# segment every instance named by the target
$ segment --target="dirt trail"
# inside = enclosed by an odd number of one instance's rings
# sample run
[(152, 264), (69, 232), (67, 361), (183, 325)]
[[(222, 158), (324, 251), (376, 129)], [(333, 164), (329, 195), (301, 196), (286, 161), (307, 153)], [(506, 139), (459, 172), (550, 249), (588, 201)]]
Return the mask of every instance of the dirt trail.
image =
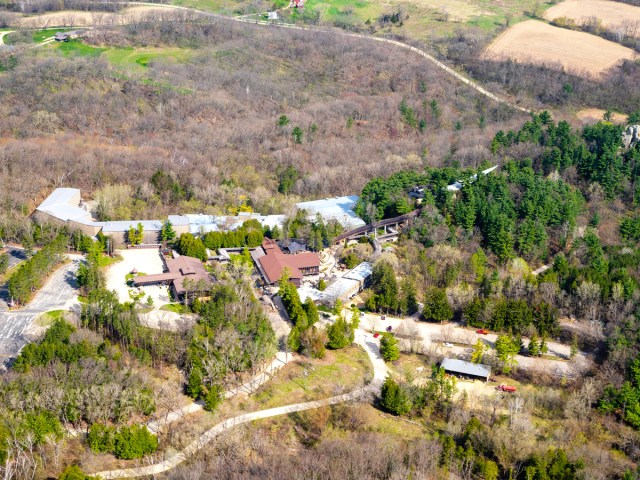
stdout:
[[(370, 384), (353, 392), (320, 400), (283, 406), (239, 415), (221, 422), (203, 434), (181, 451), (161, 462), (147, 466), (97, 472), (93, 475), (103, 479), (130, 478), (160, 474), (176, 467), (203, 448), (225, 431), (240, 425), (257, 420), (328, 406), (351, 401), (355, 401), (372, 394), (378, 394), (387, 374), (387, 367), (381, 357), (378, 344), (371, 336), (362, 330), (357, 330), (355, 341), (365, 349), (372, 363), (374, 371), (374, 378)], [(192, 407), (196, 412), (197, 408)]]

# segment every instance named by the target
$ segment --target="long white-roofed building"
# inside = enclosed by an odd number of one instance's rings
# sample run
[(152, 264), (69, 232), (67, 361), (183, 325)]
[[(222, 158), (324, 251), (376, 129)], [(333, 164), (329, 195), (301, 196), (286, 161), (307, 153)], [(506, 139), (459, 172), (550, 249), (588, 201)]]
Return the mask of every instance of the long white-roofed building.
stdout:
[(310, 219), (314, 218), (319, 214), (325, 222), (330, 220), (334, 220), (341, 224), (345, 230), (353, 229), (364, 225), (367, 223), (357, 216), (354, 209), (359, 199), (357, 195), (328, 198), (312, 201), (296, 203), (297, 210), (305, 210), (308, 214)]

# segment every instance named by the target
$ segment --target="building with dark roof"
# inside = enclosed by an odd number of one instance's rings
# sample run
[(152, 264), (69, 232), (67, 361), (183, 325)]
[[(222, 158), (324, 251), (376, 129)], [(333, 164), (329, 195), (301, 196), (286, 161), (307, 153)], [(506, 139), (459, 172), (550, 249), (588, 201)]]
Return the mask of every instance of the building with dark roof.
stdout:
[(457, 359), (445, 358), (440, 365), (446, 372), (463, 378), (480, 379), (486, 382), (488, 381), (491, 373), (491, 367), (483, 364), (477, 364)]
[(252, 252), (252, 256), (261, 275), (266, 284), (273, 285), (280, 279), (285, 269), (288, 270), (290, 281), (299, 287), (304, 276), (315, 275), (319, 273), (320, 260), (318, 254), (314, 252), (304, 252), (292, 255), (285, 254), (274, 240), (266, 238), (263, 242), (262, 248), (257, 251)]
[(192, 257), (182, 256), (175, 258), (165, 258), (164, 260), (167, 271), (160, 274), (146, 275), (134, 277), (133, 284), (137, 287), (146, 285), (161, 284), (169, 285), (172, 289), (175, 296), (181, 300), (185, 299), (185, 294), (193, 292), (202, 292), (209, 289), (213, 283), (211, 277), (200, 260)]

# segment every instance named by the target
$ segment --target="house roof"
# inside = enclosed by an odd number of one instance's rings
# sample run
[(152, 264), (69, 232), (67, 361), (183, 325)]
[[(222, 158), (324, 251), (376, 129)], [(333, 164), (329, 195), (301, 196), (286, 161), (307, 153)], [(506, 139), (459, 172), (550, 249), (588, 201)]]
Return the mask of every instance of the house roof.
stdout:
[(297, 203), (296, 206), (299, 210), (306, 210), (311, 219), (318, 214), (326, 221), (331, 220), (335, 220), (344, 227), (350, 229), (364, 226), (366, 223), (355, 214), (354, 209), (359, 199), (357, 195), (329, 198), (306, 202)]
[(373, 265), (368, 262), (362, 262), (344, 275), (343, 274), (343, 278), (355, 280), (360, 282), (364, 282), (372, 275)]
[(445, 369), (445, 371), (466, 375), (487, 378), (491, 375), (491, 367), (483, 364), (477, 364), (457, 359), (445, 358), (441, 363), (441, 367)]
[(303, 276), (301, 269), (320, 267), (320, 259), (316, 252), (306, 252), (293, 255), (285, 255), (275, 241), (270, 239), (265, 239), (262, 247), (266, 254), (258, 258), (254, 257), (261, 271), (269, 283), (274, 283), (279, 280), (285, 268), (289, 270), (289, 277), (292, 279), (301, 279)]
[(195, 258), (186, 256), (181, 256), (174, 259), (165, 259), (168, 272), (152, 275), (139, 276), (134, 278), (133, 283), (137, 286), (148, 284), (163, 282), (171, 282), (179, 295), (185, 294), (187, 290), (184, 286), (184, 282), (188, 279), (194, 282), (203, 281), (211, 285), (211, 280), (209, 274), (204, 267), (201, 261)]
[(66, 221), (73, 220), (91, 221), (91, 213), (79, 206), (80, 190), (72, 188), (56, 188), (37, 208), (37, 210), (48, 214), (60, 220)]
[(257, 220), (261, 225), (273, 228), (276, 226), (281, 227), (285, 217), (284, 215), (262, 215), (258, 213), (242, 212), (235, 216), (218, 216), (198, 214), (174, 215), (168, 217), (171, 223), (176, 226), (188, 226), (191, 233), (195, 235), (215, 231), (224, 231), (239, 229), (245, 221), (252, 220)]
[(346, 293), (356, 291), (360, 288), (360, 284), (357, 280), (346, 278), (344, 276), (339, 278), (334, 282), (329, 285), (322, 293), (324, 294), (324, 299), (325, 299), (332, 303), (335, 303), (337, 299)]

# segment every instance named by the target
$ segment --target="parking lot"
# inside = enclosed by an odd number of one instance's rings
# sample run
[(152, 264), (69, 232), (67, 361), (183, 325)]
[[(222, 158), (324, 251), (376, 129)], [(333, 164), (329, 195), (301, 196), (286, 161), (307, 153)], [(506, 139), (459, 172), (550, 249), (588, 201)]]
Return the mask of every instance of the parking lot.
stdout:
[(0, 366), (15, 357), (26, 343), (33, 340), (33, 334), (32, 330), (33, 322), (38, 315), (47, 311), (58, 310), (72, 310), (77, 307), (77, 287), (75, 276), (80, 260), (80, 256), (71, 256), (72, 261), (56, 271), (28, 305), (18, 311), (0, 311)]
[(23, 261), (26, 260), (26, 255), (23, 249), (12, 247), (8, 247), (1, 253), (7, 253), (9, 257), (9, 268), (11, 268)]

